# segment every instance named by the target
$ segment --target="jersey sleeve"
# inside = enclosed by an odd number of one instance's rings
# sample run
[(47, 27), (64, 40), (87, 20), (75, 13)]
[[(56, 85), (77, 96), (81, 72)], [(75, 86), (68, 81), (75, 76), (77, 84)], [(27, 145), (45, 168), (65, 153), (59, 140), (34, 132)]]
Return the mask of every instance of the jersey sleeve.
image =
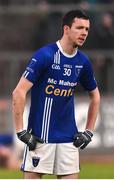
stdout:
[(84, 88), (85, 89), (88, 91), (90, 91), (94, 90), (97, 86), (97, 85), (94, 75), (93, 71), (92, 66), (89, 60), (86, 60), (88, 61), (84, 64), (84, 68), (80, 78), (80, 83)]
[(41, 74), (45, 69), (46, 64), (45, 57), (42, 51), (39, 51), (35, 53), (31, 58), (22, 76), (24, 77), (34, 84)]

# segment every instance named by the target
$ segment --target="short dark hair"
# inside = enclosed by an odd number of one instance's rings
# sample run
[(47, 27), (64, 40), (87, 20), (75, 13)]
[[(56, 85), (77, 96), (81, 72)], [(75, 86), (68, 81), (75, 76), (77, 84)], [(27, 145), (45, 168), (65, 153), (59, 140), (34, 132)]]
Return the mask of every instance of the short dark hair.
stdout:
[(87, 19), (88, 21), (89, 17), (90, 16), (86, 15), (86, 13), (82, 10), (74, 10), (70, 11), (64, 15), (63, 19), (62, 20), (62, 30), (64, 26), (65, 25), (69, 25), (67, 26), (71, 27), (74, 19), (74, 18), (78, 17), (77, 18)]

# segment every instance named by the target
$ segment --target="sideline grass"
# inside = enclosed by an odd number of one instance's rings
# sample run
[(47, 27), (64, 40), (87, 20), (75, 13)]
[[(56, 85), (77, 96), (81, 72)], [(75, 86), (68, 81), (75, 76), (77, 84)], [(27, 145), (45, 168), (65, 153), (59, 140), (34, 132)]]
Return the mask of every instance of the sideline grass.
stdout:
[[(114, 179), (114, 164), (87, 164), (89, 163), (81, 165), (81, 169), (80, 178), (83, 179)], [(22, 173), (20, 171), (16, 170), (10, 170), (4, 169), (0, 169), (0, 179), (22, 179)], [(47, 175), (42, 178), (49, 179), (53, 179), (56, 177), (54, 176)]]

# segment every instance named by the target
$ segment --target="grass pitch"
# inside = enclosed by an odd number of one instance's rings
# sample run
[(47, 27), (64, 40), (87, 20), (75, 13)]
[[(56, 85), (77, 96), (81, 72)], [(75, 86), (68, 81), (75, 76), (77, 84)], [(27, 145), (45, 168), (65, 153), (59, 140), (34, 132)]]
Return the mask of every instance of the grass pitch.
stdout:
[[(86, 163), (88, 164), (82, 164), (81, 166), (80, 179), (114, 179), (114, 164), (92, 164)], [(21, 172), (18, 170), (14, 170), (0, 169), (0, 179), (22, 179), (23, 177), (22, 172)], [(46, 175), (42, 178), (47, 179), (55, 179), (56, 177), (52, 175)]]

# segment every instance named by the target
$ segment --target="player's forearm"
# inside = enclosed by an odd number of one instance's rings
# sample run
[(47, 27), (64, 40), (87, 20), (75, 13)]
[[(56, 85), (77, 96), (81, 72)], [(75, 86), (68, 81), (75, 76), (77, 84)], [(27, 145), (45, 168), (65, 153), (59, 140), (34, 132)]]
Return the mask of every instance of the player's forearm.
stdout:
[(91, 99), (88, 111), (88, 115), (87, 120), (86, 129), (88, 129), (92, 131), (94, 131), (95, 125), (95, 124), (99, 110), (100, 101), (100, 97), (98, 89), (96, 89), (95, 92), (96, 93), (90, 94), (90, 99)]
[(23, 130), (23, 116), (25, 104), (26, 95), (21, 91), (19, 90), (14, 90), (13, 94), (12, 107), (13, 115), (15, 126), (17, 132), (21, 130), (22, 128)]

